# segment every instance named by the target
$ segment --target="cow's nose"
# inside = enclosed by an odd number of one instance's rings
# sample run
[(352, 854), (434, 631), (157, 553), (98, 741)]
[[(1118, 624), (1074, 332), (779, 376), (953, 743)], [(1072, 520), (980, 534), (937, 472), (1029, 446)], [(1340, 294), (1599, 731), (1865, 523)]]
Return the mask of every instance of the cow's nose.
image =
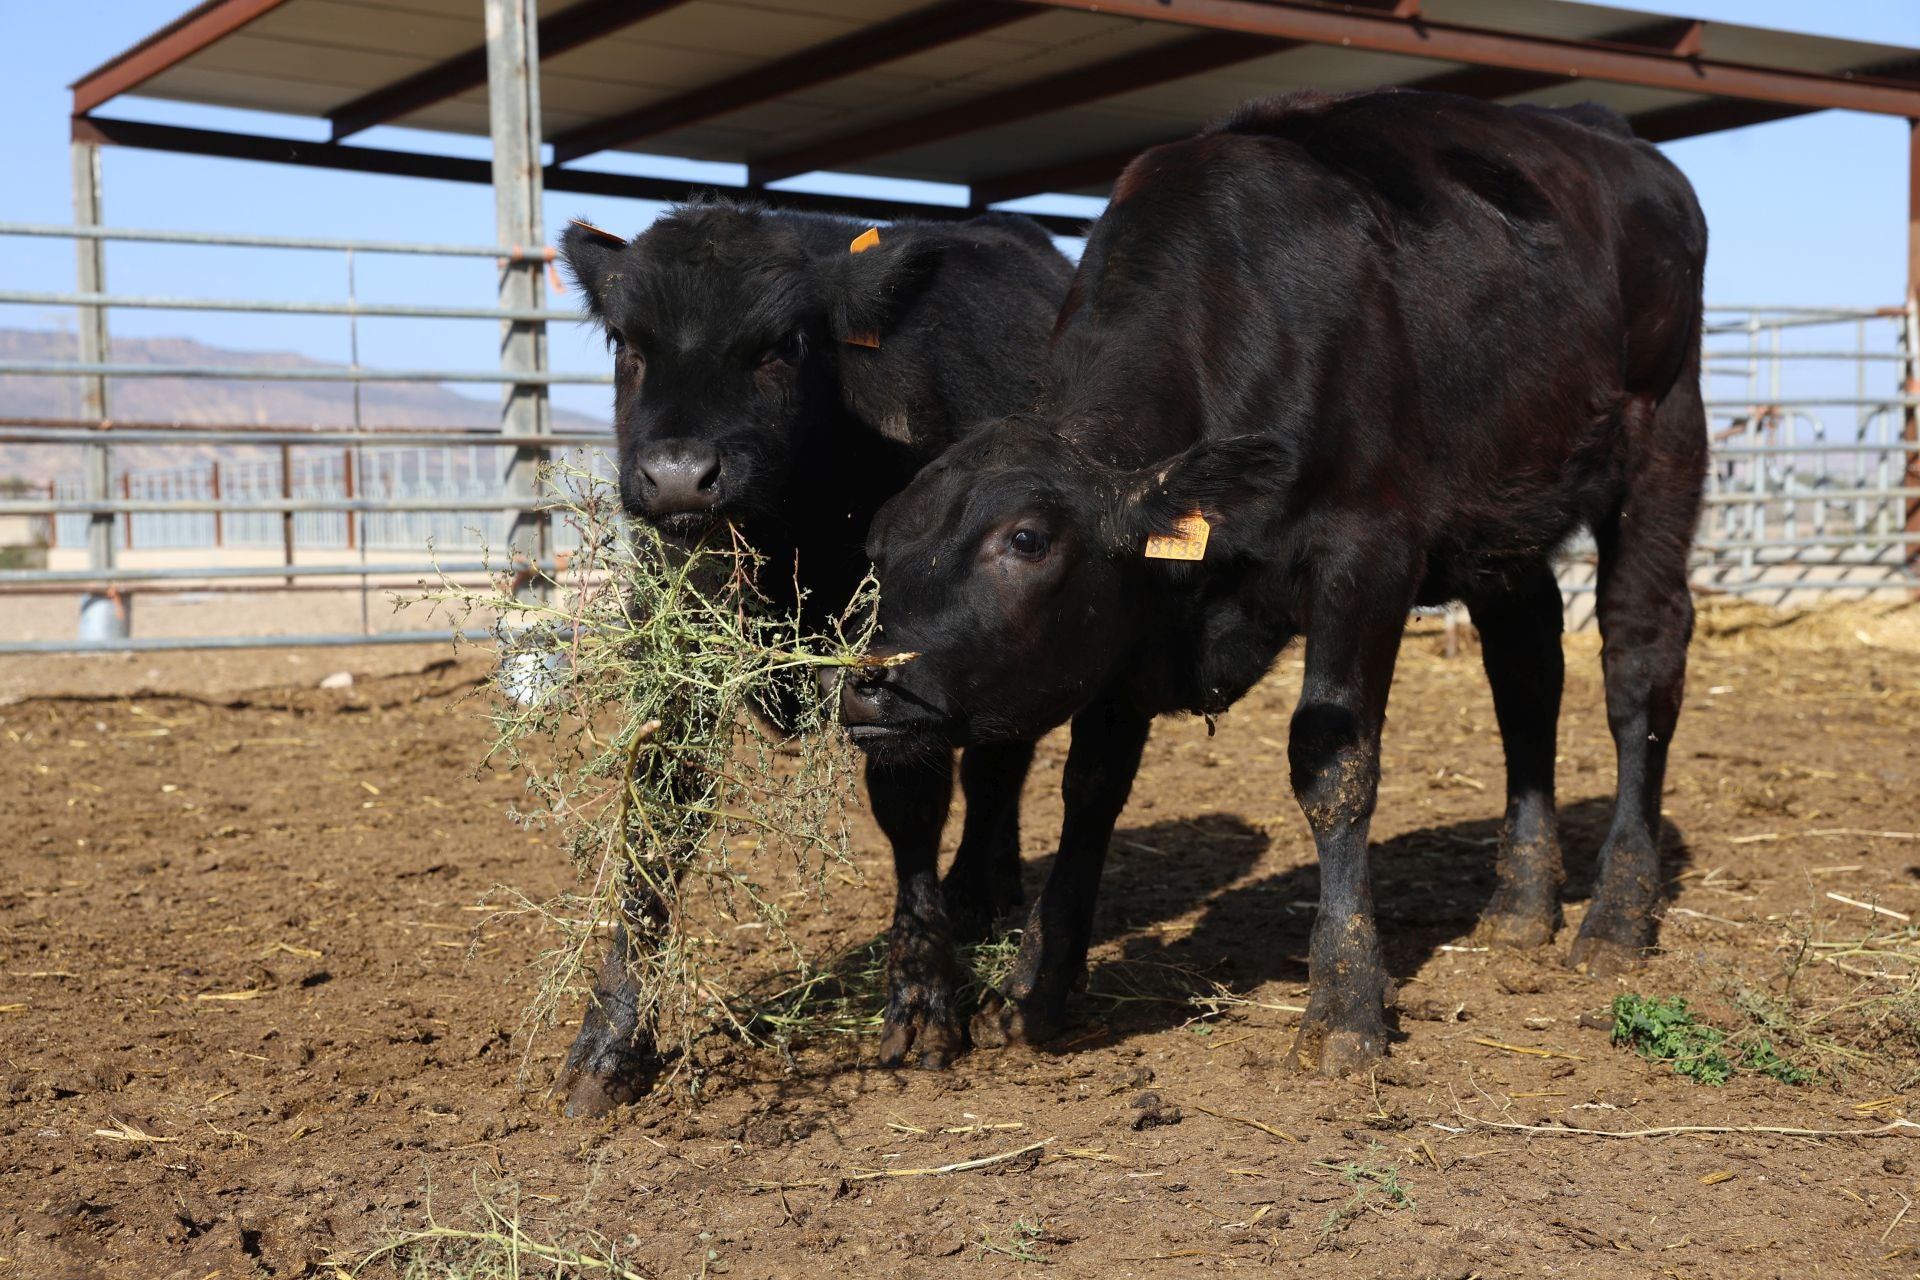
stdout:
[(635, 460), (644, 481), (644, 491), (649, 514), (660, 516), (711, 510), (719, 500), (722, 463), (716, 448), (705, 442), (682, 437), (658, 442), (645, 448)]
[(868, 726), (882, 722), (886, 717), (892, 697), (889, 687), (889, 668), (870, 668), (847, 670), (840, 677), (840, 717), (842, 724), (848, 727)]

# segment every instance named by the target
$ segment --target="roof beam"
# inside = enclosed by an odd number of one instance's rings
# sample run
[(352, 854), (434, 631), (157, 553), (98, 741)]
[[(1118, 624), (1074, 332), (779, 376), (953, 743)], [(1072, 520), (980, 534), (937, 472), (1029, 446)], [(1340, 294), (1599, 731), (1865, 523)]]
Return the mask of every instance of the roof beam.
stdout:
[[(1650, 142), (1661, 143), (1810, 114), (1811, 108), (1771, 103), (1716, 98), (1647, 111), (1631, 116), (1629, 121), (1638, 136)], [(1920, 88), (1920, 58), (1908, 58), (1850, 69), (1841, 76), (1861, 76), (1897, 82), (1906, 81)]]
[[(333, 142), (487, 84), (487, 48), (482, 44), (391, 85), (372, 91), (327, 113)], [(543, 61), (686, 2), (682, 0), (584, 0), (538, 23), (538, 47)]]
[(749, 164), (749, 185), (760, 186), (802, 173), (843, 168), (871, 158), (1017, 122), (1041, 115), (1199, 74), (1298, 47), (1298, 42), (1214, 31), (1171, 44), (1139, 51), (917, 115), (802, 147)]
[(84, 76), (72, 86), (74, 115), (82, 114), (139, 85), (229, 35), (276, 8), (286, 0), (208, 0), (121, 55)]
[(1020, 0), (1036, 7), (1074, 10), (1401, 55), (1432, 58), (1673, 91), (1792, 106), (1920, 117), (1920, 84), (1716, 61), (1702, 56), (1588, 40), (1560, 39), (1448, 24), (1357, 9), (1335, 9), (1284, 0)]
[(551, 139), (555, 166), (601, 151), (621, 147), (966, 38), (1033, 16), (1037, 12), (1014, 0), (947, 0), (903, 15), (675, 97), (561, 133)]
[(1628, 119), (1636, 135), (1650, 142), (1660, 143), (1810, 114), (1809, 108), (1723, 99), (1709, 99), (1638, 113)]
[[(1112, 181), (1132, 158), (1145, 149), (1145, 145), (985, 179), (972, 186), (969, 199), (976, 208), (1049, 191), (1060, 191)], [(1489, 100), (1516, 96), (1567, 83), (1564, 71), (1543, 72), (1477, 65), (1435, 75), (1402, 86), (1413, 90), (1450, 93)], [(1673, 19), (1639, 26), (1604, 36), (1604, 42), (1669, 50), (1698, 49), (1703, 22)], [(1798, 114), (1800, 109), (1787, 109), (1782, 114)], [(1769, 119), (1778, 117), (1764, 114), (1756, 119)], [(1385, 12), (1386, 0), (1378, 6)]]
[[(325, 142), (316, 142), (96, 117), (74, 117), (71, 123), (73, 141), (176, 153), (481, 184), (492, 182), (491, 161)], [(946, 220), (974, 217), (976, 210), (911, 202), (792, 192), (758, 192), (740, 188), (578, 169), (547, 169), (543, 179), (548, 190), (677, 203), (711, 193), (781, 208), (850, 215), (888, 221), (901, 219)], [(1034, 220), (1056, 235), (1085, 235), (1087, 219), (1034, 215)]]

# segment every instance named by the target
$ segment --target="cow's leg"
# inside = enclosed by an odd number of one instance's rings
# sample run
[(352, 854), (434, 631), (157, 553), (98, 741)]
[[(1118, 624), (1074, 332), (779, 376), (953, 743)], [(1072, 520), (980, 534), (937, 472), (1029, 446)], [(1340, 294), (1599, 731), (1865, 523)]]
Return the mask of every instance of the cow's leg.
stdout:
[(1620, 972), (1635, 963), (1654, 938), (1653, 912), (1660, 890), (1658, 835), (1665, 766), (1681, 706), (1693, 608), (1688, 582), (1688, 559), (1699, 503), (1705, 436), (1697, 380), (1688, 372), (1654, 413), (1653, 432), (1671, 447), (1642, 450), (1619, 514), (1594, 530), (1599, 556), (1596, 611), (1603, 638), (1602, 660), (1609, 725), (1616, 743), (1617, 792), (1612, 824), (1602, 845), (1591, 902), (1569, 957), (1572, 963), (1595, 975)]
[(869, 759), (866, 774), (869, 797), (877, 822), (892, 844), (896, 875), (896, 907), (888, 939), (886, 1004), (879, 1053), (882, 1066), (895, 1067), (911, 1059), (919, 1066), (942, 1069), (965, 1049), (965, 1029), (958, 1011), (954, 945), (938, 880), (939, 841), (951, 801), (953, 765), (951, 753), (943, 752), (935, 758), (892, 761)]
[(991, 744), (966, 748), (962, 756), (960, 772), (965, 804), (964, 825), (960, 845), (941, 887), (950, 925), (956, 938), (967, 941), (985, 936), (996, 917), (1023, 902), (1019, 837), (1019, 811), (1021, 792), (1035, 752), (1032, 742)]
[(1655, 415), (1655, 429), (1675, 424), (1672, 436), (1683, 447), (1643, 453), (1619, 513), (1593, 531), (1599, 552), (1597, 615), (1601, 637), (1601, 668), (1607, 682), (1607, 714), (1619, 776), (1611, 826), (1601, 847), (1592, 898), (1572, 947), (1571, 964), (1599, 976), (1628, 969), (1653, 942), (1653, 910), (1661, 891), (1661, 794), (1667, 782), (1667, 756), (1686, 683), (1686, 648), (1693, 634), (1693, 596), (1688, 587), (1688, 556), (1692, 545), (1705, 436), (1697, 379), (1684, 375)]
[(562, 1099), (567, 1117), (596, 1117), (646, 1095), (665, 1064), (653, 1040), (652, 1028), (643, 1017), (635, 979), (629, 967), (630, 935), (653, 936), (665, 921), (665, 907), (651, 890), (642, 890), (622, 901), (622, 918), (599, 969), (582, 1017), (581, 1027), (553, 1087), (552, 1096)]
[(1152, 721), (1121, 698), (1109, 694), (1074, 717), (1063, 781), (1065, 816), (1057, 855), (1042, 893), (1029, 914), (1011, 977), (1001, 995), (988, 997), (972, 1023), (975, 1042), (982, 1045), (1044, 1042), (1060, 1030), (1069, 993), (1084, 981), (1096, 894), (1112, 832), (1130, 791)]
[(1562, 595), (1550, 565), (1542, 562), (1511, 579), (1505, 590), (1478, 594), (1469, 601), (1472, 619), (1481, 636), (1483, 661), (1492, 691), (1506, 759), (1506, 811), (1499, 844), (1496, 891), (1480, 922), (1480, 935), (1494, 946), (1531, 947), (1549, 943), (1560, 920), (1558, 891), (1564, 875), (1555, 814), (1554, 769), (1557, 724), (1564, 676)]
[(1413, 595), (1412, 575), (1380, 572), (1394, 557), (1379, 548), (1380, 555), (1330, 567), (1309, 610), (1303, 691), (1290, 728), (1289, 755), (1292, 783), (1315, 840), (1320, 871), (1320, 905), (1309, 949), (1310, 1000), (1290, 1053), (1293, 1067), (1335, 1077), (1364, 1069), (1386, 1053), (1385, 1007), (1390, 992), (1374, 920), (1368, 863), (1368, 834), (1378, 786), (1380, 736), (1397, 650)]

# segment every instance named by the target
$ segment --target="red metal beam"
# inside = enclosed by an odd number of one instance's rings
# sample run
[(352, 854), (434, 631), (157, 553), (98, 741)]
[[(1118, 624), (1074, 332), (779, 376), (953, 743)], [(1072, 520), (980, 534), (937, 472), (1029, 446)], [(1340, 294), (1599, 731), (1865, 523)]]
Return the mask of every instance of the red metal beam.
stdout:
[(749, 164), (749, 184), (757, 186), (815, 170), (839, 169), (871, 158), (1025, 120), (1051, 112), (1180, 79), (1298, 47), (1298, 43), (1230, 33), (1206, 33), (1171, 45), (1145, 49), (929, 112), (774, 155)]
[(1014, 0), (945, 0), (935, 4), (678, 96), (561, 133), (551, 140), (555, 166), (604, 150), (620, 147), (972, 36), (1034, 16), (1035, 11)]
[(1405, 18), (1358, 9), (1335, 9), (1278, 0), (1021, 0), (1036, 7), (1073, 10), (1400, 55), (1430, 58), (1674, 91), (1804, 107), (1920, 117), (1920, 85), (1861, 77), (1740, 64), (1666, 51), (1583, 40), (1553, 38)]
[[(386, 87), (372, 91), (327, 113), (333, 141), (403, 116), (487, 83), (487, 50), (483, 44)], [(543, 61), (681, 4), (687, 0), (586, 0), (541, 21), (538, 26), (538, 47)]]
[[(973, 184), (970, 202), (978, 208), (1047, 191), (1065, 191), (1112, 181), (1132, 158), (1145, 149), (1144, 145), (991, 178)], [(1450, 93), (1494, 101), (1567, 83), (1566, 73), (1529, 71), (1498, 67), (1474, 66), (1430, 76), (1403, 86), (1413, 90)], [(1693, 104), (1673, 110), (1672, 116), (1656, 111), (1656, 129), (1671, 130), (1658, 137), (1642, 133), (1656, 141), (1802, 113), (1803, 109), (1714, 100), (1697, 106), (1713, 110), (1702, 114)], [(1698, 49), (1704, 24), (1694, 20), (1671, 20), (1638, 26), (1602, 37), (1605, 43), (1671, 50)], [(1175, 141), (1185, 133), (1159, 141)]]
[(73, 114), (82, 114), (143, 83), (278, 7), (286, 0), (207, 0), (133, 47), (73, 83)]

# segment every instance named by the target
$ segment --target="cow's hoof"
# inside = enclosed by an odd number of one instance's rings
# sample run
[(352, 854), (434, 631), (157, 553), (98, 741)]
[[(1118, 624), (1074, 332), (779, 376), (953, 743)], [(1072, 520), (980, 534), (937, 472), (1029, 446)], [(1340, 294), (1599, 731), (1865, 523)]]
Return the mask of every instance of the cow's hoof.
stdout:
[(1335, 1079), (1365, 1073), (1382, 1062), (1386, 1055), (1387, 1036), (1384, 1023), (1376, 1021), (1374, 1025), (1364, 1028), (1336, 1028), (1316, 1023), (1302, 1023), (1288, 1056), (1289, 1067), (1295, 1072)]
[(974, 1043), (979, 1046), (996, 1048), (1012, 1045), (1036, 1046), (1052, 1039), (1058, 1034), (1062, 1020), (1058, 1015), (1048, 1013), (1035, 1001), (1010, 1000), (997, 993), (988, 993), (972, 1020), (971, 1026)]
[(584, 1026), (555, 1082), (550, 1096), (561, 1101), (563, 1113), (570, 1118), (594, 1118), (647, 1096), (666, 1064), (650, 1043), (637, 1044), (611, 1035), (606, 1028)]
[(964, 1023), (954, 1014), (933, 1015), (923, 1008), (900, 1020), (888, 1019), (883, 1025), (879, 1049), (879, 1065), (890, 1069), (908, 1065), (930, 1070), (944, 1070), (967, 1049)]
[(1479, 944), (1495, 948), (1521, 950), (1544, 946), (1552, 941), (1557, 926), (1556, 913), (1550, 910), (1505, 910), (1496, 905), (1483, 914), (1476, 927), (1474, 937)]
[(1648, 944), (1638, 941), (1624, 941), (1596, 932), (1590, 933), (1584, 927), (1571, 946), (1569, 966), (1592, 977), (1603, 978), (1626, 973), (1639, 966)]

